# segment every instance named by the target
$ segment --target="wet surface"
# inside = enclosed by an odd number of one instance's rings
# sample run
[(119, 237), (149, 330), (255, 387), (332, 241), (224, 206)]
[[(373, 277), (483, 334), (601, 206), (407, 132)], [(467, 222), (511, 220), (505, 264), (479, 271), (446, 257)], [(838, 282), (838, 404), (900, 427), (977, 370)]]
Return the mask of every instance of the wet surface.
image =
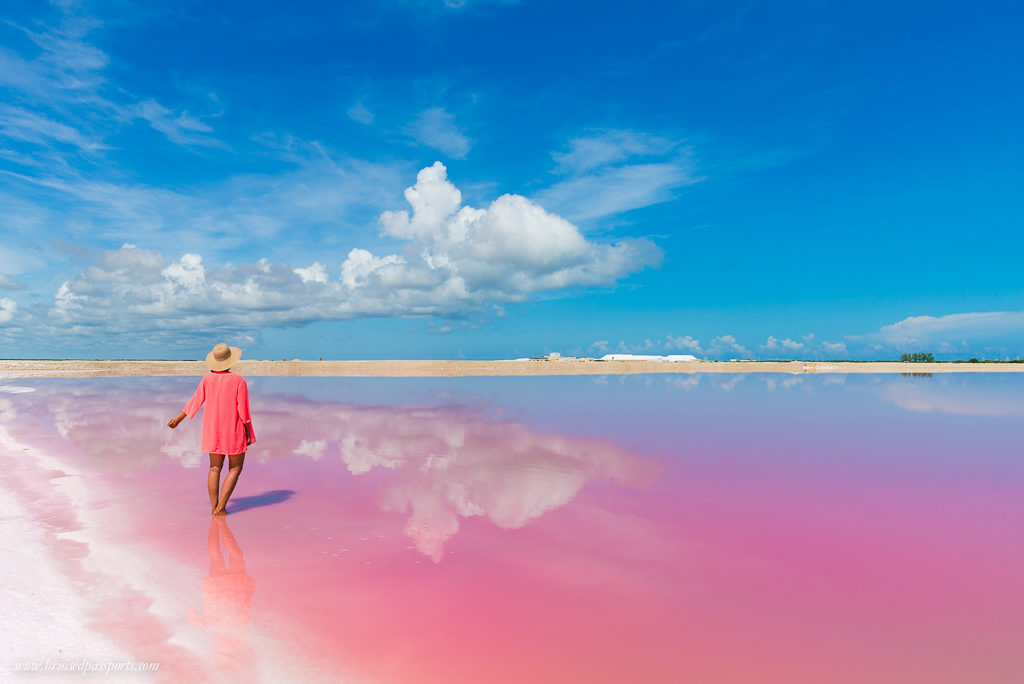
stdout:
[(46, 659), (159, 661), (157, 674), (122, 675), (126, 681), (258, 681), (531, 682), (714, 681), (718, 682), (1019, 681), (1024, 678), (1024, 543), (1023, 379), (1012, 376), (691, 376), (418, 379), (254, 378), (248, 382), (258, 441), (251, 449), (226, 519), (210, 520), (198, 419), (166, 429), (194, 388), (196, 378), (24, 379), (0, 392), (0, 457), (3, 469), (3, 585), (13, 588), (14, 609), (1, 617), (7, 673), (17, 662)]

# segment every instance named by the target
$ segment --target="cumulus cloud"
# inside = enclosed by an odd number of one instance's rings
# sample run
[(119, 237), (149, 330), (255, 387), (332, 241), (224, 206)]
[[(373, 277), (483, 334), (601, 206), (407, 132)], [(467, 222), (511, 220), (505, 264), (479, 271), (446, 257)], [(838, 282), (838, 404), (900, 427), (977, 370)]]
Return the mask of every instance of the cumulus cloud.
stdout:
[(12, 298), (4, 297), (0, 299), (0, 323), (8, 323), (13, 319), (18, 310), (17, 304)]
[(446, 168), (438, 162), (418, 173), (416, 186), (406, 189), (405, 196), (413, 211), (384, 212), (380, 220), (383, 234), (412, 242), (421, 248), (418, 262), (405, 264), (395, 261), (381, 265), (380, 276), (390, 281), (432, 283), (442, 276), (442, 288), (454, 294), (461, 293), (473, 300), (517, 301), (532, 293), (578, 286), (610, 285), (623, 276), (660, 263), (661, 251), (648, 241), (632, 239), (606, 244), (588, 241), (573, 224), (518, 195), (502, 195), (484, 210), (461, 205), (461, 192), (447, 180)]
[(678, 337), (668, 334), (665, 340), (665, 347), (670, 350), (686, 351), (693, 352), (702, 352), (699, 341), (688, 334), (682, 337)]
[(464, 159), (472, 147), (472, 142), (456, 124), (454, 116), (441, 107), (434, 107), (423, 111), (418, 116), (406, 129), (406, 133), (416, 141), (426, 146), (440, 151), (456, 159)]
[(679, 141), (634, 131), (622, 130), (608, 130), (570, 140), (567, 150), (553, 153), (557, 173), (565, 178), (535, 196), (537, 200), (575, 221), (589, 220), (620, 213), (673, 199), (675, 189), (700, 181), (695, 175), (692, 149)]
[(723, 335), (713, 339), (708, 347), (708, 353), (713, 356), (725, 356), (733, 354), (738, 355), (742, 358), (750, 358), (751, 354), (749, 350), (741, 344), (731, 335)]
[(760, 345), (760, 350), (772, 352), (776, 351), (787, 352), (796, 352), (804, 349), (805, 343), (786, 338), (779, 340), (773, 336), (769, 336), (764, 344)]
[(51, 323), (64, 326), (102, 325), (106, 331), (136, 330), (141, 322), (156, 329), (194, 330), (247, 329), (367, 316), (464, 315), (495, 303), (521, 301), (532, 295), (578, 287), (607, 286), (632, 273), (659, 262), (662, 252), (649, 241), (632, 239), (610, 244), (588, 241), (574, 225), (518, 195), (503, 195), (484, 210), (462, 205), (460, 191), (448, 180), (444, 165), (437, 163), (419, 172), (416, 184), (404, 192), (412, 211), (385, 211), (380, 217), (381, 235), (404, 242), (403, 254), (376, 255), (359, 247), (350, 250), (333, 277), (322, 262), (296, 267), (263, 259), (256, 263), (208, 268), (199, 254), (188, 253), (171, 262), (160, 252), (127, 245), (100, 253), (89, 268), (64, 282), (56, 293), (50, 315)]
[(57, 291), (50, 313), (51, 322), (60, 326), (102, 326), (106, 332), (124, 332), (138, 329), (175, 330), (187, 329), (212, 331), (256, 327), (249, 320), (271, 325), (304, 322), (315, 318), (318, 301), (326, 303), (323, 297), (309, 296), (310, 286), (325, 289), (321, 283), (307, 282), (291, 268), (279, 263), (266, 262), (208, 270), (199, 255), (186, 253), (176, 261), (168, 262), (160, 252), (126, 244), (119, 249), (103, 252), (89, 268), (64, 282)]
[(306, 268), (296, 268), (292, 271), (301, 277), (302, 283), (308, 283), (312, 282), (324, 284), (328, 282), (329, 278), (326, 267), (318, 261)]
[[(701, 344), (699, 340), (689, 335), (679, 336), (669, 334), (663, 339), (653, 340), (649, 338), (640, 343), (628, 343), (620, 341), (615, 351), (623, 353), (636, 353), (659, 354), (669, 352), (682, 352), (714, 358), (738, 356), (744, 358), (750, 358), (751, 354), (750, 350), (738, 342), (733, 336), (728, 334), (715, 337), (706, 347)], [(605, 353), (609, 351), (610, 347), (607, 341), (599, 341), (591, 344), (591, 349), (597, 353)]]

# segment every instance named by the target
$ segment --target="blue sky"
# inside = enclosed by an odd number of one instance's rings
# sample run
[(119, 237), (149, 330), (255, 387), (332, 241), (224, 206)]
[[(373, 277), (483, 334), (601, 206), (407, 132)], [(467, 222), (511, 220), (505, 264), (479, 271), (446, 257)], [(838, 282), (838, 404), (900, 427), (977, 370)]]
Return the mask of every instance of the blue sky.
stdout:
[(1018, 84), (1023, 56), (1016, 32), (1024, 13), (1015, 3), (876, 2), (576, 2), (397, 0), (386, 2), (274, 3), (8, 2), (0, 46), (0, 357), (197, 358), (220, 339), (242, 346), (250, 358), (502, 358), (547, 353), (692, 353), (705, 358), (893, 358), (905, 351), (931, 351), (939, 358), (1024, 357), (1024, 282), (1021, 277), (1024, 94)]

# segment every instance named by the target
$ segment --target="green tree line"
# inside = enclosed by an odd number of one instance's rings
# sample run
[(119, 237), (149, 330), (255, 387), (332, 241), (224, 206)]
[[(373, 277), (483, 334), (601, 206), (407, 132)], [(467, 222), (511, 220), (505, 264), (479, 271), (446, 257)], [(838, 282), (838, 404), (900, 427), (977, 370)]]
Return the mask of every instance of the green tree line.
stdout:
[(905, 362), (934, 362), (934, 355), (931, 353), (903, 353), (900, 357), (900, 361)]

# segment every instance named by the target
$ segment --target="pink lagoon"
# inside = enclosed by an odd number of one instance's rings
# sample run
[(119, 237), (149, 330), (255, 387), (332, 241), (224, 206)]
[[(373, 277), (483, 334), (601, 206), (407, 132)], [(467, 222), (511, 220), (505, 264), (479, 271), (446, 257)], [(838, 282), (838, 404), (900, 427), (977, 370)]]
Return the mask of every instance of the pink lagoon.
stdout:
[(1024, 495), (1024, 386), (1016, 375), (952, 375), (946, 377), (761, 375), (417, 379), (249, 378), (256, 437), (225, 519), (211, 520), (205, 487), (207, 456), (199, 452), (199, 420), (172, 431), (164, 426), (190, 396), (196, 378), (7, 379), (0, 391), (4, 610), (0, 619), (5, 681), (108, 680), (101, 664), (159, 664), (155, 671), (121, 670), (117, 681), (517, 682), (1024, 682)]

